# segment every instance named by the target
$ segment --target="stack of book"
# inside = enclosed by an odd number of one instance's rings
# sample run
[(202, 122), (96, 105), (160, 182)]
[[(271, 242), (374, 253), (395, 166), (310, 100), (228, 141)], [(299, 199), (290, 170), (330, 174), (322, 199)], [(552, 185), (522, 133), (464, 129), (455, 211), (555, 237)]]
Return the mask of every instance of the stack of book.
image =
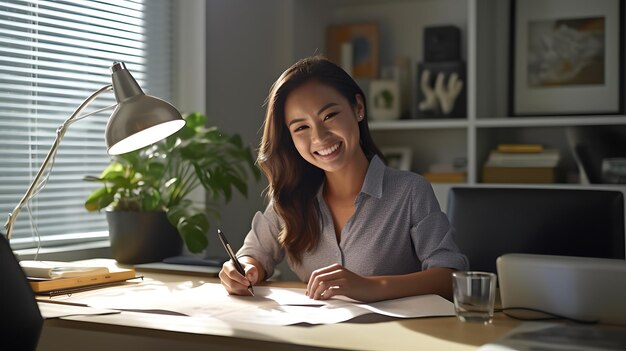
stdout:
[(20, 264), (29, 281), (31, 287), (34, 292), (38, 294), (47, 294), (52, 295), (70, 293), (122, 282), (127, 280), (136, 278), (134, 269), (124, 269), (112, 266), (98, 266), (90, 265), (80, 262), (68, 263), (70, 262), (46, 261), (21, 260)]
[(544, 149), (542, 145), (532, 144), (502, 144), (495, 150), (491, 151), (488, 159), (483, 168), (482, 177), (482, 181), (486, 183), (554, 183), (558, 182), (558, 166), (560, 159), (560, 154), (559, 150), (553, 149)]
[(441, 163), (430, 165), (428, 171), (422, 175), (432, 183), (464, 183), (466, 180), (466, 165), (467, 161), (466, 158), (460, 157), (455, 159), (449, 163)]

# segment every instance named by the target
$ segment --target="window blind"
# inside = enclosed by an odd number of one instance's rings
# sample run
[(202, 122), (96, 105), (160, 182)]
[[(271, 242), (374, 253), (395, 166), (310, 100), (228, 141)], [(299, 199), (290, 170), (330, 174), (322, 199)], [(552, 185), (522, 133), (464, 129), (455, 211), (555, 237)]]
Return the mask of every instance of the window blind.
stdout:
[[(125, 62), (129, 70), (146, 93), (168, 100), (172, 97), (171, 70), (171, 0), (115, 0), (27, 1), (0, 1), (0, 220), (3, 224), (28, 187), (54, 140), (56, 130), (71, 114), (85, 98), (101, 87), (111, 83), (109, 68), (114, 61)], [(62, 141), (46, 187), (28, 204), (44, 246), (107, 237), (107, 226), (104, 213), (88, 213), (83, 206), (85, 199), (99, 185), (81, 180), (86, 175), (99, 175), (109, 161), (104, 140), (104, 129), (112, 109), (86, 118), (71, 125)], [(14, 228), (12, 242), (14, 248), (35, 246), (37, 238), (33, 235), (27, 207), (21, 211)], [(105, 93), (94, 100), (83, 113), (112, 105), (116, 102), (112, 93)]]

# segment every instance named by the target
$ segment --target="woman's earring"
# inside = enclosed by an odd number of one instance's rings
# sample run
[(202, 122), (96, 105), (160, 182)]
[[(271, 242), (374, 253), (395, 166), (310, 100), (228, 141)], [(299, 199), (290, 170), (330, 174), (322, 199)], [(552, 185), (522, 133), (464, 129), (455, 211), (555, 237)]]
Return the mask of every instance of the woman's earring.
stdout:
[(358, 120), (359, 122), (363, 120), (364, 116), (363, 115), (359, 115), (358, 118)]

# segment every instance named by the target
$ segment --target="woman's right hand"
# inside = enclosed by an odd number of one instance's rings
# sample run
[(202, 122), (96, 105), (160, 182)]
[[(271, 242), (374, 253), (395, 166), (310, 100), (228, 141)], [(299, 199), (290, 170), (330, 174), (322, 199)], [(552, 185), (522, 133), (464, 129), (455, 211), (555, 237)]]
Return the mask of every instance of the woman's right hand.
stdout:
[(240, 274), (231, 260), (227, 260), (223, 265), (222, 269), (219, 274), (219, 276), (221, 283), (230, 294), (237, 295), (251, 295), (247, 289), (250, 284), (254, 285), (258, 283), (259, 279), (259, 269), (254, 264), (240, 260), (240, 262), (245, 272), (245, 277)]

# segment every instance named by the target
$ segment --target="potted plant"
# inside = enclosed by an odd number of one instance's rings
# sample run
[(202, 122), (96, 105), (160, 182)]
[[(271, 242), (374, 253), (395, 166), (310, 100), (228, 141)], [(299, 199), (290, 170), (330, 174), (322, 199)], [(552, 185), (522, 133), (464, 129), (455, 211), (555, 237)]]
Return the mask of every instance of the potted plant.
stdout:
[[(217, 201), (223, 198), (227, 203), (231, 198), (233, 188), (247, 197), (247, 179), (251, 174), (258, 182), (260, 175), (249, 147), (244, 146), (239, 135), (229, 135), (220, 131), (215, 127), (206, 127), (207, 117), (199, 113), (192, 113), (185, 117), (186, 125), (177, 133), (157, 143), (142, 149), (114, 157), (99, 177), (87, 176), (83, 180), (103, 183), (101, 187), (90, 193), (84, 205), (89, 212), (106, 209), (113, 256), (121, 263), (138, 263), (154, 261), (179, 254), (183, 241), (191, 253), (199, 253), (208, 246), (209, 213), (219, 219), (219, 213), (216, 208)], [(196, 208), (187, 196), (200, 187), (204, 188), (212, 201), (207, 201), (206, 209)]]

